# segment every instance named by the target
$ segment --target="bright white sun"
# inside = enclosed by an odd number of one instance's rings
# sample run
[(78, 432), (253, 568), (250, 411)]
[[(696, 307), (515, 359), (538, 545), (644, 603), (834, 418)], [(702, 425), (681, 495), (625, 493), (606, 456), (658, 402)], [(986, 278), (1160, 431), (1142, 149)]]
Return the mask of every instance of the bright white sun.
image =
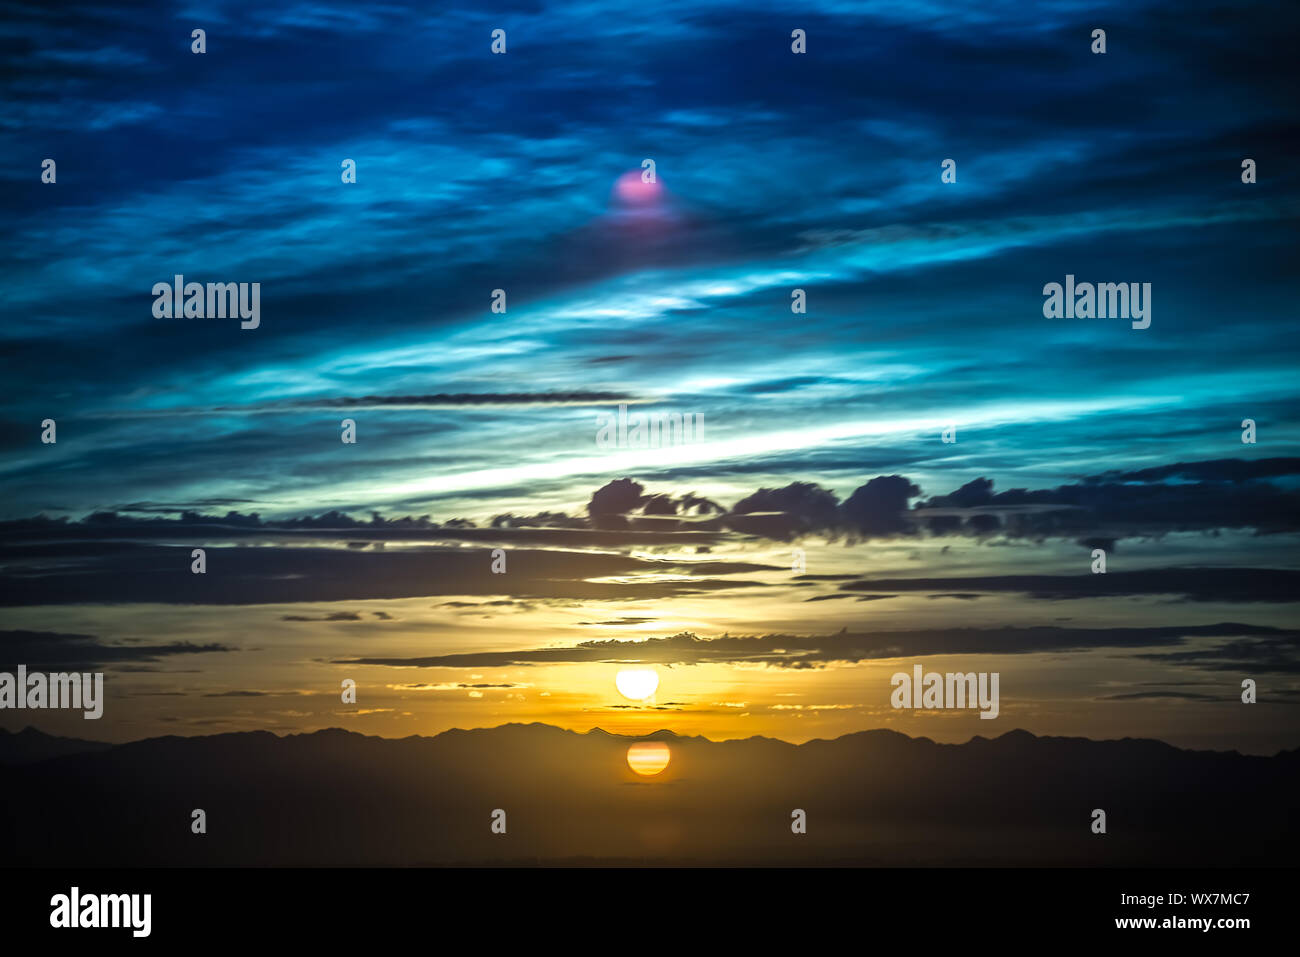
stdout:
[(631, 700), (642, 701), (651, 697), (657, 689), (659, 684), (659, 677), (656, 671), (649, 669), (620, 670), (616, 676), (616, 687), (623, 696)]

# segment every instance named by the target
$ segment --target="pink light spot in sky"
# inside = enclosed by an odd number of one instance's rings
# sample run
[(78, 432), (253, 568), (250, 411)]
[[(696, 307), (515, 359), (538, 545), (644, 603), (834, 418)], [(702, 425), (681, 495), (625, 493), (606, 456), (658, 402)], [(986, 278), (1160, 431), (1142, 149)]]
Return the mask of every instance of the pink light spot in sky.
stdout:
[(641, 205), (657, 202), (662, 194), (662, 185), (657, 182), (647, 183), (642, 181), (642, 169), (628, 171), (620, 176), (616, 181), (614, 189), (616, 196), (623, 202)]

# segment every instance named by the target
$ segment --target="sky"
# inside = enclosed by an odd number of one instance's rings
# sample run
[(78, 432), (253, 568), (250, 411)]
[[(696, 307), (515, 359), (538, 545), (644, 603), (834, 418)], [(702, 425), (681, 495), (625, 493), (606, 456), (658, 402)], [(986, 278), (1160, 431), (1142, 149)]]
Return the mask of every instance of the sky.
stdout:
[[(1149, 736), (1188, 746), (1266, 753), (1297, 746), (1296, 546), (1300, 520), (1295, 234), (1300, 195), (1290, 151), (1297, 134), (1287, 41), (1300, 12), (1274, 4), (889, 3), (692, 3), (510, 3), (441, 10), (404, 4), (4, 5), (0, 105), (0, 363), (0, 661), (106, 671), (106, 717), (0, 712), (0, 725), (103, 738), (340, 726), (390, 737), (511, 721), (799, 741), (881, 726), (952, 742), (1012, 729), (1094, 737)], [(1001, 715), (891, 708), (890, 675), (924, 668), (1001, 673)], [(260, 283), (260, 322), (155, 316), (153, 286), (185, 281)], [(1149, 328), (1118, 318), (1047, 318), (1044, 286), (1082, 281), (1148, 284)], [(622, 404), (630, 416), (688, 416), (701, 425), (689, 441), (639, 449), (601, 435)], [(636, 665), (660, 674), (652, 700), (624, 699), (613, 676)], [(1242, 679), (1258, 681), (1259, 705), (1240, 703)], [(191, 574), (191, 549), (206, 549), (207, 573)], [(340, 701), (342, 680), (357, 681), (357, 702)]]

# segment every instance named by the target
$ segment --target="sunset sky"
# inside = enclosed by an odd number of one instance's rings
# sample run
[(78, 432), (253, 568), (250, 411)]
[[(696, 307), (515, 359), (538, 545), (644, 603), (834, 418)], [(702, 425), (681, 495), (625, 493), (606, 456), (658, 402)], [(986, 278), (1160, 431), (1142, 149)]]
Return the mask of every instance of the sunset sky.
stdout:
[[(1186, 746), (1268, 753), (1297, 746), (1300, 729), (1300, 440), (1295, 235), (1300, 206), (1293, 91), (1277, 84), (1298, 9), (1151, 4), (1013, 3), (758, 3), (744, 14), (696, 0), (645, 5), (512, 2), (468, 13), (408, 5), (201, 3), (58, 18), (36, 6), (7, 15), (0, 118), (4, 217), (0, 503), (0, 666), (105, 672), (106, 716), (0, 711), (0, 725), (120, 742), (153, 735), (338, 727), (391, 737), (534, 720), (568, 728), (810, 740), (879, 726), (951, 742), (1022, 727), (1039, 734), (1153, 737)], [(932, 671), (999, 672), (1002, 712), (892, 710), (889, 677), (918, 663)], [(1152, 284), (1151, 328), (1135, 331), (1125, 319), (1044, 319), (1043, 286), (1066, 279)], [(193, 282), (261, 282), (261, 323), (153, 317), (151, 287), (178, 274)], [(702, 416), (699, 440), (667, 448), (602, 448), (597, 422), (627, 411)], [(619, 694), (614, 677), (627, 668), (658, 672), (655, 695), (640, 703)], [(1240, 704), (1241, 679), (1258, 681), (1260, 704)], [(190, 574), (190, 549), (207, 549), (207, 575)], [(1089, 52), (1093, 28), (1108, 30), (1108, 53)], [(57, 184), (39, 182), (43, 158), (58, 160)], [(189, 52), (193, 28), (207, 29), (207, 53)], [(791, 54), (792, 29), (807, 30), (808, 53)], [(655, 160), (656, 184), (641, 189), (642, 160)], [(488, 49), (496, 27), (508, 31), (506, 55)], [(1258, 162), (1258, 183), (1240, 181), (1244, 157)], [(1107, 575), (1090, 573), (1096, 547), (1107, 550)], [(344, 678), (357, 681), (356, 705), (339, 700)], [(342, 419), (356, 420), (356, 444), (340, 442)], [(40, 442), (45, 418), (57, 420), (57, 444)], [(943, 159), (957, 160), (957, 182), (940, 182)], [(1257, 443), (1242, 444), (1242, 419), (1257, 422)], [(791, 313), (793, 289), (806, 291), (807, 313)]]

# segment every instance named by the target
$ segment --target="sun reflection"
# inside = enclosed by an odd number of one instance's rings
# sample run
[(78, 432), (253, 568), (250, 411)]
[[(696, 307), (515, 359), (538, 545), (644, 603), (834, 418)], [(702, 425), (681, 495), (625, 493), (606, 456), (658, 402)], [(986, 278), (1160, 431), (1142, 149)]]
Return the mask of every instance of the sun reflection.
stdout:
[(636, 774), (644, 776), (653, 776), (659, 774), (668, 766), (671, 757), (669, 747), (661, 742), (640, 742), (630, 746), (627, 753), (627, 762), (629, 766)]

